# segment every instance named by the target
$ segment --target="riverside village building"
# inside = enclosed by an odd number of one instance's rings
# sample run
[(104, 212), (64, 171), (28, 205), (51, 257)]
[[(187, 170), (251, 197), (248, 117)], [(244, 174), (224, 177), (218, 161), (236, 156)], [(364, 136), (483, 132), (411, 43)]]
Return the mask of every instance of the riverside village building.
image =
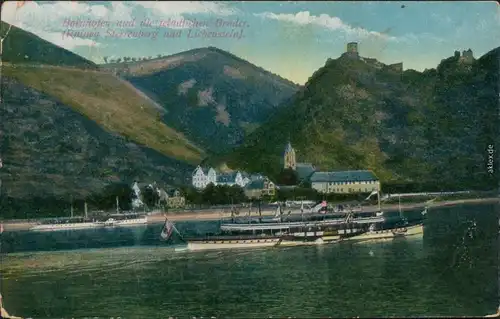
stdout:
[(284, 157), (284, 168), (296, 171), (299, 182), (309, 182), (312, 188), (321, 193), (335, 193), (339, 194), (368, 193), (374, 191), (380, 191), (380, 181), (372, 171), (366, 170), (332, 171), (327, 172), (319, 171), (310, 163), (298, 163), (296, 160), (296, 153), (289, 141), (285, 148)]
[[(320, 171), (315, 168), (313, 164), (297, 162), (296, 157), (296, 152), (290, 142), (287, 143), (283, 157), (284, 165), (284, 169), (291, 169), (295, 171), (298, 177), (299, 183), (306, 183), (310, 184), (312, 188), (321, 193), (353, 194), (356, 193), (369, 193), (373, 191), (380, 191), (380, 182), (376, 175), (369, 170), (327, 171)], [(196, 189), (201, 190), (205, 189), (209, 184), (218, 185), (234, 186), (236, 185), (243, 188), (247, 197), (252, 198), (256, 198), (264, 195), (273, 196), (279, 187), (268, 178), (260, 174), (250, 174), (241, 171), (225, 172), (218, 171), (211, 167), (205, 168), (199, 166), (192, 172), (192, 184)]]

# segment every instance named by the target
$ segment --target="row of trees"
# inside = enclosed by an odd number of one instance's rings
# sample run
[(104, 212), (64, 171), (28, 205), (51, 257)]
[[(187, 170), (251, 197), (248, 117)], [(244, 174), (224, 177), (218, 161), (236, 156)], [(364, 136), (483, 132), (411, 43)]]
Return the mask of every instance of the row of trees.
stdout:
[[(108, 186), (100, 192), (83, 198), (72, 198), (68, 196), (60, 197), (22, 199), (6, 197), (0, 198), (0, 210), (4, 219), (69, 216), (72, 205), (75, 215), (82, 215), (84, 210), (84, 202), (87, 202), (89, 211), (96, 210), (112, 211), (116, 209), (116, 198), (118, 197), (120, 211), (132, 210), (131, 202), (135, 195), (129, 184), (117, 183)], [(180, 187), (181, 196), (184, 196), (187, 205), (204, 206), (239, 204), (251, 201), (245, 195), (244, 190), (238, 186), (210, 185), (200, 191), (190, 187)], [(298, 200), (326, 200), (330, 202), (357, 201), (364, 201), (368, 194), (322, 194), (307, 186), (279, 189), (273, 197), (261, 197), (262, 202), (275, 201)], [(396, 193), (444, 191), (462, 190), (453, 188), (451, 184), (444, 188), (439, 187), (432, 183), (382, 183), (382, 193)], [(157, 207), (160, 197), (156, 189), (144, 186), (141, 190), (141, 200), (145, 205), (140, 209), (150, 210)], [(372, 196), (372, 201), (376, 201), (376, 196)]]
[(280, 172), (275, 178), (277, 184), (280, 185), (297, 185), (300, 183), (298, 175), (296, 171), (292, 169), (288, 168), (280, 171)]
[[(86, 201), (88, 211), (112, 211), (116, 210), (116, 198), (118, 198), (119, 208), (120, 211), (128, 211), (132, 210), (132, 199), (135, 198), (135, 194), (129, 184), (122, 183), (110, 184), (100, 192), (93, 194), (84, 198), (80, 198), (68, 196), (56, 196), (48, 198), (20, 198), (4, 197), (0, 198), (0, 209), (3, 219), (28, 219), (44, 217), (53, 217), (70, 216), (72, 207), (75, 216), (84, 214), (84, 204)], [(180, 195), (185, 197), (187, 203), (202, 206), (211, 205), (238, 204), (248, 201), (242, 188), (238, 186), (216, 186), (210, 185), (201, 192), (190, 187), (180, 188)], [(160, 197), (156, 189), (146, 186), (141, 189), (141, 200), (145, 205), (139, 209), (148, 211), (158, 207)], [(163, 201), (161, 206), (166, 206)]]
[[(143, 57), (129, 57), (127, 56), (122, 58), (122, 57), (117, 58), (115, 59), (111, 59), (107, 56), (104, 56), (103, 59), (105, 63), (114, 63), (127, 62), (131, 61), (132, 62), (141, 61), (145, 61), (153, 59), (153, 56)], [(159, 54), (155, 57), (158, 58), (159, 58), (166, 57), (160, 54)]]
[(205, 188), (201, 192), (191, 187), (182, 189), (182, 191), (188, 203), (196, 205), (216, 205), (237, 204), (249, 201), (248, 200), (243, 189), (239, 186), (216, 185), (210, 184)]

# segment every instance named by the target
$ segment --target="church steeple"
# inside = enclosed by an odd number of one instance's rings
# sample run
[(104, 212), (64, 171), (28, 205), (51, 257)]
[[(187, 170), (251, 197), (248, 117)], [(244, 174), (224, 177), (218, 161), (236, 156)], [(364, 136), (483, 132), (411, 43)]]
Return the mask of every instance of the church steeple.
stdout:
[(285, 169), (290, 168), (294, 170), (296, 169), (296, 160), (295, 151), (292, 146), (290, 141), (289, 140), (285, 148), (284, 157), (284, 167)]

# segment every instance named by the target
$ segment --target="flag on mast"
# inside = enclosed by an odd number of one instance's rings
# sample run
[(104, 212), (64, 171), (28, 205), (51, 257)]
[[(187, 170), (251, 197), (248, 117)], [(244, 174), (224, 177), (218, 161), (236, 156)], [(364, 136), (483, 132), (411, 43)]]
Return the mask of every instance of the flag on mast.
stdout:
[(319, 205), (319, 207), (316, 212), (318, 212), (320, 214), (326, 214), (327, 206), (328, 206), (327, 201), (323, 200)]
[(171, 237), (172, 233), (173, 233), (174, 227), (173, 223), (166, 219), (160, 236), (161, 236), (162, 239), (167, 240)]

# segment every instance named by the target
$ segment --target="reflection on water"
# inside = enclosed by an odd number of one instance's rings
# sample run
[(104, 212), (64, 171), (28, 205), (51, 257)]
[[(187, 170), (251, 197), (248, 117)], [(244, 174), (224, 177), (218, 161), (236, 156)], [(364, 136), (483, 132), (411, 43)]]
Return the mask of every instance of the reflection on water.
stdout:
[[(494, 206), (479, 206), (472, 209), (464, 207), (441, 209), (429, 214), (423, 237), (373, 243), (329, 245), (235, 251), (187, 252), (174, 252), (173, 248), (158, 241), (161, 225), (106, 231), (91, 231), (60, 233), (11, 233), (2, 243), (11, 253), (3, 256), (1, 287), (8, 310), (18, 315), (37, 317), (80, 317), (87, 316), (141, 318), (151, 317), (186, 316), (248, 317), (259, 318), (273, 316), (317, 317), (324, 316), (344, 317), (365, 316), (482, 315), (495, 312), (497, 305), (497, 230)], [(177, 223), (178, 230), (194, 233), (197, 226), (207, 231), (218, 223)], [(66, 251), (40, 251), (64, 249)]]
[[(13, 232), (6, 232), (2, 234), (2, 240), (1, 253), (9, 253), (27, 251), (50, 251), (97, 248), (105, 248), (127, 246), (139, 246), (146, 245), (150, 246), (167, 245), (159, 240), (159, 238), (163, 225), (159, 224), (145, 225), (129, 227), (98, 228), (90, 229), (68, 230), (62, 230), (50, 232), (35, 232), (31, 231)], [(189, 236), (201, 236), (207, 232), (212, 232), (217, 230), (219, 225), (219, 221), (212, 222), (175, 222), (176, 227), (180, 232)], [(168, 245), (181, 243), (179, 238), (174, 237), (172, 242)]]

